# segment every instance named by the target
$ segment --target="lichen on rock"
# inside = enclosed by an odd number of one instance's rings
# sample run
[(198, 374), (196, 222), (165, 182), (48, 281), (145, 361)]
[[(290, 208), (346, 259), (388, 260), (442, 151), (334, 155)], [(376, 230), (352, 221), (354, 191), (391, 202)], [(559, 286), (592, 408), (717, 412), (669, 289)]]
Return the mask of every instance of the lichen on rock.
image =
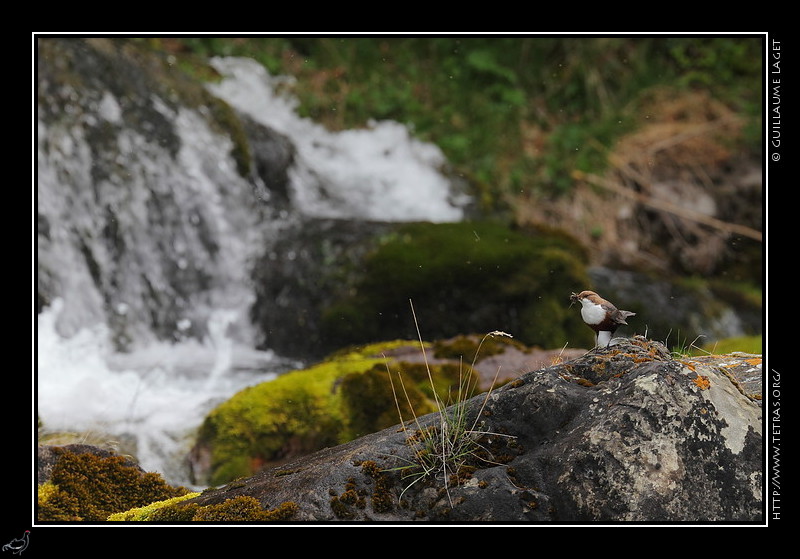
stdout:
[[(477, 395), (465, 403), (491, 456), (454, 477), (429, 477), (412, 484), (398, 472), (415, 459), (409, 439), (417, 429), (435, 429), (441, 420), (438, 412), (297, 459), (279, 468), (268, 468), (235, 484), (209, 490), (189, 501), (204, 506), (247, 494), (263, 502), (291, 501), (297, 503), (296, 520), (380, 521), (593, 522), (763, 522), (763, 475), (761, 409), (758, 400), (748, 396), (720, 366), (674, 358), (662, 344), (637, 337), (571, 360), (526, 373), (486, 395)], [(696, 378), (707, 377), (708, 387), (697, 386)]]

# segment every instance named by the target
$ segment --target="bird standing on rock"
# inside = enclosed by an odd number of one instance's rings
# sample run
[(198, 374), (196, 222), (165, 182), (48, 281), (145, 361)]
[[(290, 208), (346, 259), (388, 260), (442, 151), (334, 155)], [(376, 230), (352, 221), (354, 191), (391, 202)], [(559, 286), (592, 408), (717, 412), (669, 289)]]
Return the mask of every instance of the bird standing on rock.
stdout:
[(577, 294), (572, 293), (570, 297), (571, 301), (581, 303), (581, 315), (585, 323), (596, 332), (596, 347), (608, 347), (613, 334), (620, 325), (627, 325), (626, 319), (630, 316), (635, 316), (636, 313), (619, 309), (610, 302), (602, 298), (595, 292), (586, 290)]

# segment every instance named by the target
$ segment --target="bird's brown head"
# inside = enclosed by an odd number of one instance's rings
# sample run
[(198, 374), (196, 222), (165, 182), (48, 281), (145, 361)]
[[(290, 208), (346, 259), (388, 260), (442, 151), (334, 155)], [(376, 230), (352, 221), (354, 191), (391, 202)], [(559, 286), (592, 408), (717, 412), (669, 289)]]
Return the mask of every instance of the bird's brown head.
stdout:
[(589, 296), (598, 296), (594, 291), (584, 290), (577, 294), (573, 292), (570, 297), (570, 300), (574, 302), (579, 302), (583, 299)]

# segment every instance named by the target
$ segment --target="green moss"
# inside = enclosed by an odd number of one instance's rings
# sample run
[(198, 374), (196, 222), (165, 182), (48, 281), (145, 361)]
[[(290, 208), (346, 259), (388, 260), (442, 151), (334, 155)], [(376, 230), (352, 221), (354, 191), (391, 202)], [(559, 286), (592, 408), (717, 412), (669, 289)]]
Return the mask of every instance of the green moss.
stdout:
[(476, 336), (461, 335), (453, 339), (433, 342), (434, 357), (444, 359), (454, 359), (466, 362), (478, 362), (487, 357), (504, 353), (509, 346), (513, 346), (525, 352), (531, 351), (526, 346), (515, 340), (500, 336), (488, 336), (482, 339)]
[[(192, 516), (182, 515), (165, 514), (164, 510), (175, 511), (174, 504), (201, 495), (198, 491), (169, 499), (154, 502), (142, 507), (138, 507), (122, 512), (113, 514), (108, 517), (107, 521), (133, 521), (174, 520), (190, 520)], [(189, 507), (182, 507), (187, 512), (193, 510)]]
[(298, 504), (291, 502), (285, 502), (275, 509), (267, 510), (262, 509), (260, 503), (255, 498), (247, 496), (240, 496), (218, 504), (199, 507), (193, 517), (193, 521), (218, 522), (265, 521), (279, 521), (291, 519), (299, 509)]
[(330, 499), (331, 510), (337, 518), (346, 520), (355, 518), (355, 513), (350, 508), (349, 504), (339, 496), (335, 496)]
[(41, 521), (80, 521), (84, 519), (78, 513), (81, 507), (80, 503), (76, 497), (58, 487), (50, 482), (46, 482), (38, 487), (37, 496), (37, 519)]
[[(348, 359), (369, 358), (377, 358), (387, 355), (391, 356), (396, 350), (409, 348), (420, 349), (419, 342), (405, 339), (399, 339), (391, 341), (383, 341), (375, 343), (361, 344), (352, 344), (342, 348), (330, 354), (326, 360), (343, 358)], [(426, 343), (422, 346), (427, 350), (430, 350), (431, 344)]]
[[(271, 381), (244, 389), (210, 412), (202, 424), (198, 436), (199, 444), (211, 448), (212, 470), (208, 483), (218, 486), (238, 477), (251, 475), (268, 463), (341, 443), (399, 422), (386, 368), (387, 362), (406, 379), (415, 379), (409, 386), (416, 413), (434, 411), (423, 388), (416, 388), (427, 375), (421, 372), (418, 365), (406, 364), (396, 367), (393, 361), (381, 355), (411, 342), (393, 341), (338, 353), (330, 358), (309, 368), (285, 374)], [(444, 394), (452, 384), (455, 373), (451, 366), (435, 366), (435, 376)]]
[(395, 499), (391, 492), (392, 483), (390, 477), (383, 472), (374, 461), (365, 461), (360, 464), (362, 473), (371, 480), (366, 483), (366, 487), (360, 487), (355, 478), (349, 478), (341, 495), (333, 494), (329, 502), (333, 513), (338, 519), (349, 520), (356, 519), (367, 506), (367, 496), (371, 505), (372, 510), (377, 513), (383, 513), (391, 511), (394, 507)]
[(378, 466), (374, 461), (366, 461), (362, 463), (362, 472), (374, 480), (374, 486), (371, 498), (371, 502), (373, 510), (378, 513), (390, 512), (394, 508), (395, 499), (391, 492), (392, 483), (389, 478)]
[(189, 503), (182, 505), (175, 503), (154, 510), (148, 521), (156, 523), (188, 522), (193, 520), (195, 514), (200, 507), (197, 503)]
[(577, 243), (564, 235), (550, 232), (514, 230), (500, 223), (482, 222), (443, 223), (418, 223), (402, 225), (366, 257), (362, 274), (351, 294), (343, 297), (324, 310), (322, 320), (323, 336), (341, 345), (370, 342), (378, 332), (382, 337), (412, 339), (417, 336), (408, 300), (412, 301), (423, 336), (429, 339), (445, 339), (468, 332), (507, 331), (524, 344), (559, 348), (566, 340), (591, 342), (591, 337), (576, 312), (569, 312), (567, 303), (570, 290), (589, 284), (584, 264), (586, 255)]
[(761, 315), (763, 307), (763, 290), (759, 287), (749, 283), (743, 282), (712, 280), (708, 284), (715, 297), (724, 302), (729, 304), (741, 312), (746, 310), (755, 314)]
[[(307, 369), (288, 373), (274, 380), (243, 390), (208, 414), (200, 431), (198, 443), (211, 453), (212, 461), (208, 483), (219, 486), (240, 477), (250, 476), (268, 465), (329, 446), (340, 444), (438, 410), (437, 401), (447, 406), (478, 394), (479, 374), (460, 356), (451, 360), (430, 359), (428, 366), (421, 360), (411, 362), (412, 356), (421, 357), (419, 342), (396, 340), (362, 347), (350, 347)], [(508, 347), (487, 336), (480, 350), (492, 352)], [(342, 496), (335, 496), (331, 506), (342, 506)], [(431, 357), (431, 344), (425, 344), (427, 356)], [(526, 347), (516, 344), (524, 352)]]
[(310, 451), (323, 446), (338, 444), (338, 434), (342, 420), (331, 394), (333, 382), (355, 364), (350, 360), (337, 360), (304, 370), (287, 373), (272, 381), (247, 388), (220, 405), (207, 416), (199, 432), (199, 440), (211, 444), (213, 474), (209, 483), (216, 485), (253, 473), (260, 463), (276, 460), (288, 451), (287, 447), (291, 440), (297, 449)]
[(432, 364), (414, 363), (400, 361), (377, 365), (365, 371), (351, 373), (342, 378), (340, 384), (342, 408), (347, 419), (345, 434), (350, 439), (386, 428), (406, 420), (438, 410), (436, 400), (450, 404), (456, 399), (465, 399), (476, 394), (478, 375), (471, 367), (456, 362)]
[(741, 352), (755, 354), (763, 354), (763, 342), (762, 335), (756, 336), (747, 336), (723, 339), (703, 346), (702, 350), (691, 352), (696, 355), (703, 355), (709, 352), (716, 354), (726, 354), (734, 352)]
[(141, 472), (138, 468), (126, 465), (124, 456), (99, 456), (89, 453), (77, 454), (63, 450), (53, 468), (50, 480), (38, 488), (37, 519), (41, 521), (105, 521), (109, 515), (149, 504), (156, 501), (184, 495), (189, 491), (182, 487), (174, 488), (165, 483), (159, 474)]
[[(348, 425), (346, 438), (354, 438), (399, 423), (399, 418), (387, 370), (385, 364), (379, 364), (365, 371), (354, 372), (343, 377), (339, 386), (343, 408), (348, 410)], [(414, 409), (423, 414), (433, 410), (428, 402), (412, 385), (408, 392)], [(408, 402), (403, 398), (399, 398), (398, 402), (405, 417), (412, 417)], [(397, 391), (401, 390), (396, 374), (394, 378)]]
[(222, 503), (202, 506), (197, 503), (180, 504), (201, 494), (199, 493), (190, 493), (183, 496), (150, 504), (146, 506), (111, 515), (109, 521), (187, 522), (192, 521), (215, 522), (249, 522), (282, 521), (293, 519), (299, 509), (298, 505), (293, 502), (285, 502), (273, 509), (265, 510), (255, 498), (248, 496), (242, 496), (227, 500)]

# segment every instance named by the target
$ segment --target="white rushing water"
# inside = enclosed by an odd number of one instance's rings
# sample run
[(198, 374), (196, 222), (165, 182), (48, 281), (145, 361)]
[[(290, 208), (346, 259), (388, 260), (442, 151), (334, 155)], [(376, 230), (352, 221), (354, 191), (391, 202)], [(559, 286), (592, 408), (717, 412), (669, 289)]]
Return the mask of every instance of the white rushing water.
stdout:
[(281, 85), (292, 79), (282, 76), (271, 76), (265, 68), (252, 59), (229, 57), (213, 59), (212, 64), (225, 78), (219, 83), (208, 86), (213, 93), (258, 122), (274, 129), (290, 138), (297, 149), (297, 159), (291, 173), (294, 201), (300, 211), (312, 216), (387, 221), (413, 221), (449, 222), (461, 220), (469, 198), (455, 192), (451, 183), (441, 172), (447, 160), (437, 145), (418, 141), (411, 136), (406, 126), (393, 121), (370, 122), (367, 129), (330, 132), (318, 123), (297, 114), (297, 100), (281, 91)]
[[(119, 100), (108, 92), (96, 108), (80, 106), (71, 111), (85, 120), (69, 125), (38, 121), (37, 220), (47, 232), (36, 237), (39, 280), (58, 286), (56, 299), (36, 317), (36, 408), (46, 432), (77, 432), (120, 443), (147, 470), (161, 473), (169, 483), (190, 485), (185, 460), (196, 431), (209, 411), (244, 387), (265, 381), (297, 365), (267, 351), (257, 351), (248, 345), (249, 307), (253, 299), (248, 265), (260, 252), (269, 224), (258, 223), (248, 183), (235, 171), (228, 137), (215, 135), (191, 108), (173, 109), (156, 99), (153, 106), (171, 122), (180, 140), (178, 155), (168, 153), (161, 144), (123, 126)], [(303, 215), (389, 221), (454, 221), (462, 218), (465, 199), (454, 200), (449, 181), (439, 172), (445, 158), (437, 147), (414, 140), (403, 125), (391, 122), (375, 123), (370, 129), (335, 133), (297, 115), (295, 101), (275, 93), (276, 80), (252, 60), (220, 59), (214, 62), (226, 78), (209, 88), (239, 110), (289, 136), (299, 153), (292, 173), (294, 209)], [(186, 313), (174, 324), (176, 342), (156, 342), (154, 336), (137, 337), (129, 353), (115, 353), (110, 341), (112, 329), (104, 320), (131, 320), (130, 331), (138, 336), (137, 327), (147, 329), (152, 302), (145, 303), (142, 276), (156, 289), (166, 293), (170, 286), (164, 271), (173, 257), (179, 269), (202, 269), (208, 276), (207, 285), (181, 302)], [(118, 169), (108, 176), (96, 172), (98, 147), (82, 132), (100, 121), (117, 131), (110, 144)], [(108, 208), (112, 208), (124, 249), (117, 254), (104, 242)], [(112, 276), (119, 285), (109, 302), (96, 285)], [(165, 222), (154, 202), (159, 196), (176, 201)], [(211, 258), (203, 242), (212, 235), (218, 250)], [(199, 324), (206, 337), (198, 341), (187, 334)], [(97, 269), (86, 266), (85, 250), (91, 250)], [(198, 223), (206, 225), (206, 236), (198, 235)], [(80, 101), (79, 91), (70, 97)]]
[(273, 379), (291, 365), (272, 354), (239, 346), (226, 336), (225, 327), (230, 317), (221, 312), (212, 316), (209, 337), (201, 341), (189, 340), (177, 344), (156, 343), (129, 354), (115, 353), (109, 345), (107, 327), (85, 328), (67, 339), (57, 333), (55, 323), (63, 304), (57, 301), (37, 317), (37, 378), (38, 411), (49, 433), (70, 432), (78, 434), (77, 441), (109, 443), (123, 452), (133, 454), (144, 469), (161, 473), (169, 483), (189, 485), (185, 458), (193, 443), (196, 430), (211, 409), (244, 387)]

